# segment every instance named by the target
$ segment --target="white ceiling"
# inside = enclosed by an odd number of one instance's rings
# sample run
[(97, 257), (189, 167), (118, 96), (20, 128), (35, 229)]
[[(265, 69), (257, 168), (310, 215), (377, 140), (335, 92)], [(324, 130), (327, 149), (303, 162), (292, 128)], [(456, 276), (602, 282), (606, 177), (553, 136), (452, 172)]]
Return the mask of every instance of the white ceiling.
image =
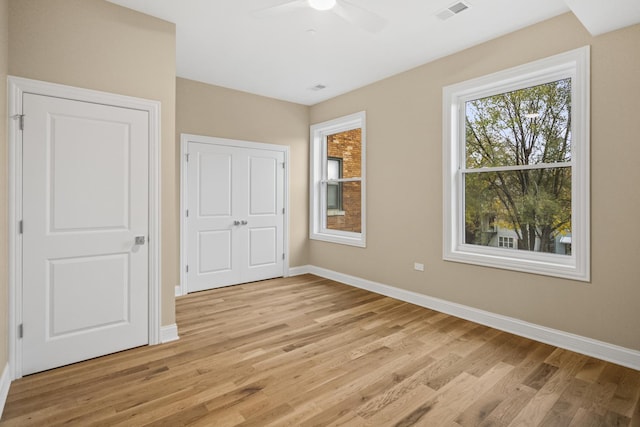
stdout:
[(640, 22), (640, 0), (611, 0), (607, 1), (599, 0), (565, 0), (567, 4), (582, 23), (589, 31), (594, 36), (608, 32)]
[[(471, 46), (569, 11), (568, 2), (583, 3), (587, 0), (469, 0), (470, 8), (444, 21), (434, 15), (458, 1), (454, 0), (347, 0), (386, 19), (387, 24), (380, 32), (372, 33), (342, 19), (333, 12), (320, 12), (304, 6), (285, 13), (265, 16), (256, 12), (270, 6), (282, 4), (285, 0), (107, 0), (117, 4), (175, 23), (177, 36), (177, 76), (306, 105), (311, 105), (347, 92)], [(618, 2), (635, 5), (639, 0), (606, 0), (608, 6)], [(310, 89), (317, 85), (325, 85), (326, 89), (315, 91)], [(597, 4), (605, 0), (593, 0)]]

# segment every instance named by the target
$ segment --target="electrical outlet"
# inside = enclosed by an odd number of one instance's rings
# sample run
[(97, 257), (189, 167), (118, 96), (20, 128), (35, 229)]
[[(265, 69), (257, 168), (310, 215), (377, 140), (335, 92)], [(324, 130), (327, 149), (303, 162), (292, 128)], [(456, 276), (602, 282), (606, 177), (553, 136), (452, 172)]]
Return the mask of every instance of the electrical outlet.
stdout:
[(424, 271), (424, 265), (423, 263), (419, 263), (415, 262), (414, 265), (414, 270), (419, 271)]

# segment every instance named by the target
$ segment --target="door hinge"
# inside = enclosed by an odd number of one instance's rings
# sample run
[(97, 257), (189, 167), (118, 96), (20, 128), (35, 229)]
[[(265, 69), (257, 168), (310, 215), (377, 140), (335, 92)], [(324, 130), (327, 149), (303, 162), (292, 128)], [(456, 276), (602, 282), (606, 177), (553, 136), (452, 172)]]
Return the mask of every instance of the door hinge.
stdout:
[(285, 255), (283, 252), (282, 257), (283, 261), (285, 259)]
[(18, 325), (18, 338), (23, 338), (24, 333), (24, 329), (23, 324), (19, 324), (21, 325)]
[(285, 168), (285, 164), (283, 161), (282, 166), (283, 170)]
[(187, 274), (189, 271), (189, 267), (187, 264), (185, 269), (186, 271)]
[(17, 114), (10, 117), (14, 119), (14, 120), (17, 119), (18, 121), (19, 130), (24, 130), (24, 119), (25, 115), (23, 114)]
[(282, 208), (282, 212), (284, 215), (285, 211), (285, 208)]
[(187, 208), (186, 213), (186, 217), (189, 217), (189, 211)]
[(186, 162), (189, 162), (189, 159), (190, 155), (191, 154), (187, 153), (186, 152), (185, 157)]
[(18, 230), (19, 234), (23, 234), (23, 220), (20, 220), (18, 224)]

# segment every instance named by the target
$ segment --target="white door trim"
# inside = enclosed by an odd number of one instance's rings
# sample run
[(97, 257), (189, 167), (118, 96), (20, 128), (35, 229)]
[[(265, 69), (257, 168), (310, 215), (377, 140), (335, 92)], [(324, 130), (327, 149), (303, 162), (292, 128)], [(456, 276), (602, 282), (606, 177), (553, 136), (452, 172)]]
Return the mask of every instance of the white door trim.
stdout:
[(180, 178), (180, 271), (180, 284), (176, 287), (175, 296), (187, 295), (187, 282), (186, 273), (187, 257), (186, 210), (188, 205), (187, 196), (187, 163), (188, 143), (193, 142), (223, 146), (229, 146), (239, 148), (259, 149), (282, 152), (284, 155), (284, 204), (285, 208), (283, 233), (285, 258), (283, 264), (283, 276), (288, 278), (289, 274), (289, 171), (289, 146), (222, 138), (188, 134), (182, 133), (181, 137), (180, 155), (181, 157), (180, 163), (181, 167)]
[(18, 334), (18, 327), (22, 322), (22, 270), (22, 236), (19, 229), (19, 222), (22, 218), (22, 147), (20, 142), (22, 138), (18, 117), (22, 111), (22, 99), (24, 93), (29, 93), (140, 110), (149, 112), (149, 240), (149, 345), (160, 343), (160, 322), (161, 316), (160, 291), (161, 276), (160, 195), (160, 102), (39, 81), (9, 76), (8, 81), (8, 107), (9, 111), (8, 132), (8, 144), (9, 216), (8, 220), (9, 254), (9, 360), (12, 380), (22, 377), (22, 346)]

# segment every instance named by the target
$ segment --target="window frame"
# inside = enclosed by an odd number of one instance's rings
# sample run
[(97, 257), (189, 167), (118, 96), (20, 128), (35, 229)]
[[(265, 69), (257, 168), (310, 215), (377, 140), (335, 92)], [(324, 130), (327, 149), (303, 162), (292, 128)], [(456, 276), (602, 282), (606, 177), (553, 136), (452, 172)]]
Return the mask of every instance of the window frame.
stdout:
[[(366, 247), (366, 113), (363, 111), (310, 126), (310, 229), (309, 239), (361, 247)], [(351, 130), (361, 128), (361, 173), (360, 178), (344, 178), (330, 181), (335, 183), (352, 182), (361, 182), (361, 233), (356, 232), (327, 229), (327, 197), (326, 193), (327, 175), (327, 136)]]
[[(445, 260), (590, 282), (590, 177), (589, 172), (590, 158), (590, 50), (588, 46), (577, 49), (485, 76), (444, 87), (443, 95), (443, 259)], [(507, 251), (503, 248), (496, 248), (465, 243), (464, 203), (465, 133), (465, 102), (558, 80), (571, 77), (572, 91), (572, 155), (571, 159), (572, 211), (572, 255), (554, 254), (519, 250)]]
[(507, 236), (502, 236), (498, 235), (498, 247), (502, 248), (515, 249), (515, 240), (513, 237)]

